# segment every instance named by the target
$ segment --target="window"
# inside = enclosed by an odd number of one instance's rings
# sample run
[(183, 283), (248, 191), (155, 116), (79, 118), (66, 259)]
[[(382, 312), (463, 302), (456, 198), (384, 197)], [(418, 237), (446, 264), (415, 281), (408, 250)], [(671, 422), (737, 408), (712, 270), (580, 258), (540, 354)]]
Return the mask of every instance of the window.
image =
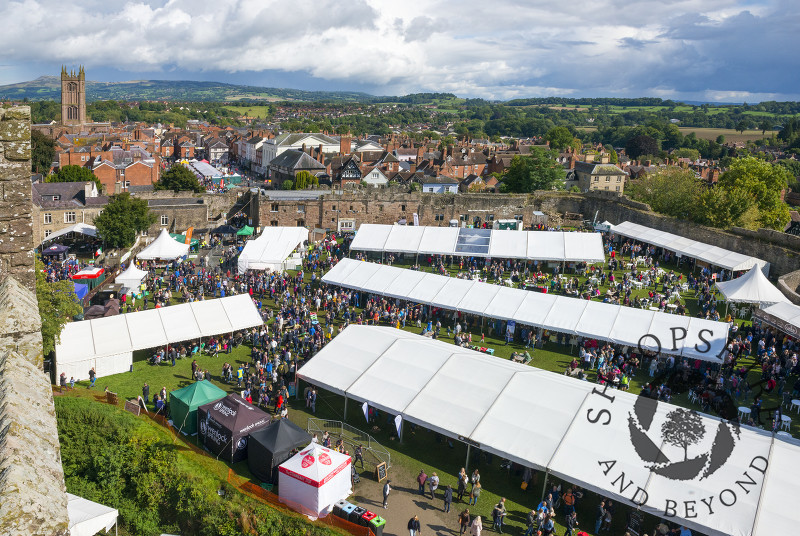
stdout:
[(350, 211), (353, 211), (353, 205), (350, 205), (349, 208)]
[(305, 205), (297, 205), (297, 212), (300, 213), (304, 213), (305, 211)]
[(616, 191), (619, 192), (620, 190), (620, 186), (616, 186)]
[(279, 208), (279, 206), (277, 203), (273, 203), (272, 205), (271, 203), (271, 212), (278, 212)]
[(434, 192), (434, 188), (433, 187), (429, 187), (427, 190), (427, 192), (432, 193)]
[(379, 212), (383, 212), (384, 211), (384, 207), (383, 205), (379, 205)]
[(55, 194), (57, 195), (53, 195), (52, 198), (53, 201), (59, 201), (61, 198), (60, 194)]
[(169, 223), (169, 219), (167, 215), (161, 215), (160, 218), (160, 225), (163, 226), (167, 226)]
[(606, 177), (606, 182), (610, 182), (610, 177)]
[(336, 209), (336, 205), (332, 205), (331, 208), (331, 210), (335, 211)]
[(599, 177), (594, 177), (593, 180), (595, 182), (599, 182)]
[(52, 233), (52, 230), (48, 230), (50, 229), (44, 231), (44, 236), (45, 238), (49, 237)]
[(486, 219), (488, 220), (486, 221), (494, 221), (494, 214), (488, 214)]
[(468, 214), (461, 214), (459, 218), (461, 220), (459, 221), (464, 221), (464, 222), (468, 221)]
[(43, 216), (43, 220), (44, 224), (52, 224), (52, 214), (50, 213), (45, 213)]
[(278, 222), (277, 220), (273, 220), (270, 222), (270, 226), (276, 227), (278, 226)]
[(621, 177), (617, 177), (617, 182), (621, 182), (622, 178)]
[(297, 227), (304, 227), (305, 225), (304, 220), (302, 219), (298, 219), (297, 222)]
[(404, 212), (406, 211), (406, 205), (402, 204), (401, 207), (401, 211)]
[(76, 221), (76, 213), (74, 212), (67, 212), (65, 213), (64, 214), (64, 223), (75, 223)]
[(523, 221), (523, 216), (522, 214), (518, 214), (514, 216), (514, 219), (521, 222)]
[(443, 221), (444, 219), (444, 214), (436, 214), (435, 217), (435, 221)]

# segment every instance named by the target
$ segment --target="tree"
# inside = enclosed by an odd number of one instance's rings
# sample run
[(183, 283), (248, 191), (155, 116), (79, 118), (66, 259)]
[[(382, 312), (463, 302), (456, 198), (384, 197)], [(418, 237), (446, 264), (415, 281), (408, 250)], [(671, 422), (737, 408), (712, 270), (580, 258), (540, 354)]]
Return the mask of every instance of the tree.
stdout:
[(98, 178), (88, 169), (77, 165), (68, 165), (61, 168), (55, 173), (47, 177), (46, 182), (52, 183), (61, 182), (93, 182), (97, 188), (98, 192), (102, 191), (102, 184)]
[(647, 175), (642, 178), (632, 181), (626, 187), (626, 194), (633, 199), (647, 203), (654, 211), (683, 219), (692, 219), (698, 198), (702, 190), (702, 184), (692, 171), (674, 167), (670, 167)]
[(545, 135), (545, 139), (550, 143), (551, 148), (560, 151), (572, 145), (574, 137), (567, 127), (561, 126), (551, 128)]
[(126, 248), (131, 246), (135, 241), (136, 233), (146, 231), (156, 220), (156, 215), (151, 213), (146, 200), (132, 197), (127, 192), (112, 196), (110, 201), (100, 215), (94, 219), (94, 224), (99, 235), (108, 247)]
[(729, 228), (733, 226), (752, 227), (757, 226), (759, 211), (751, 195), (740, 188), (728, 189), (719, 187), (704, 190), (698, 198), (696, 206), (696, 219), (699, 223), (720, 228)]
[(71, 280), (64, 280), (52, 283), (47, 281), (43, 263), (37, 258), (35, 262), (36, 280), (36, 294), (41, 322), (41, 328), (43, 340), (43, 352), (45, 356), (53, 351), (63, 328), (71, 318), (83, 312), (82, 308), (74, 291), (74, 286)]
[(642, 155), (649, 154), (656, 154), (660, 151), (658, 141), (653, 137), (646, 135), (638, 135), (629, 139), (626, 144), (626, 153), (630, 158), (635, 159)]
[(183, 191), (191, 191), (197, 193), (203, 192), (204, 188), (199, 182), (194, 173), (190, 171), (187, 167), (181, 164), (175, 164), (168, 170), (162, 174), (159, 180), (153, 187), (157, 190), (172, 190), (176, 192)]
[(54, 140), (47, 136), (36, 130), (32, 130), (31, 135), (31, 158), (32, 172), (47, 175), (56, 157)]
[(684, 460), (688, 460), (688, 449), (689, 445), (697, 443), (705, 436), (705, 429), (701, 419), (695, 412), (685, 409), (679, 408), (674, 410), (667, 415), (667, 420), (662, 424), (661, 431), (663, 439), (666, 443), (684, 449)]
[(774, 127), (774, 125), (771, 119), (765, 118), (759, 124), (759, 129), (762, 130), (762, 134), (763, 136), (767, 130), (772, 131)]
[(315, 186), (319, 186), (319, 179), (308, 171), (302, 170), (296, 174), (292, 189), (299, 190), (303, 190)]
[(672, 154), (675, 158), (687, 158), (693, 161), (697, 161), (700, 157), (700, 153), (697, 149), (687, 148), (680, 148), (675, 150)]
[(290, 180), (285, 180), (282, 184), (282, 189), (285, 190), (290, 190), (294, 189), (294, 181)]
[(792, 176), (786, 167), (772, 164), (752, 156), (735, 159), (731, 162), (728, 169), (720, 178), (718, 186), (727, 190), (741, 189), (752, 197), (759, 211), (759, 223), (765, 227), (782, 230), (790, 219), (788, 206), (781, 199), (781, 193), (787, 186)]
[(725, 136), (721, 134), (716, 138), (716, 143), (720, 145), (724, 145), (725, 141)]
[(547, 190), (564, 188), (565, 169), (555, 160), (558, 152), (538, 147), (532, 147), (530, 156), (522, 156), (518, 155), (513, 158), (503, 181), (503, 191), (514, 193), (528, 193), (537, 190)]
[(741, 133), (742, 133), (750, 127), (750, 122), (747, 120), (743, 119), (743, 120), (738, 121), (735, 126), (735, 130)]

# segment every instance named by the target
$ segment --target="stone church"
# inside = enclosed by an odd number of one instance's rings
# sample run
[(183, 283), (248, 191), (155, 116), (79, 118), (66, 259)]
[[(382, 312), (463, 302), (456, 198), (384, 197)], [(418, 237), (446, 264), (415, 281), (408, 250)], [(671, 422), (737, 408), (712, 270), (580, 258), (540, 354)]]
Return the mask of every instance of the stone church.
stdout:
[(62, 67), (61, 76), (61, 109), (62, 125), (67, 126), (82, 126), (86, 124), (85, 72), (83, 66), (80, 66), (77, 73), (73, 70), (68, 72), (66, 67)]

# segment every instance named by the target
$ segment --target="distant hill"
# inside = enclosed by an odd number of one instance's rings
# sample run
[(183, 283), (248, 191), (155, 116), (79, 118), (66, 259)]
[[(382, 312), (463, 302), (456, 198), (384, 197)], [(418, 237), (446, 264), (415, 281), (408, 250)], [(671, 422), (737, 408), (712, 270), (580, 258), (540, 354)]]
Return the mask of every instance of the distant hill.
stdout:
[[(367, 102), (377, 100), (374, 96), (359, 92), (336, 92), (316, 91), (237, 85), (216, 82), (149, 80), (110, 82), (86, 81), (87, 101), (109, 100), (130, 101), (146, 100), (175, 101), (228, 101), (249, 99), (256, 100), (332, 101)], [(26, 98), (30, 100), (60, 100), (60, 78), (55, 76), (42, 76), (32, 81), (0, 86), (0, 99), (21, 100)]]

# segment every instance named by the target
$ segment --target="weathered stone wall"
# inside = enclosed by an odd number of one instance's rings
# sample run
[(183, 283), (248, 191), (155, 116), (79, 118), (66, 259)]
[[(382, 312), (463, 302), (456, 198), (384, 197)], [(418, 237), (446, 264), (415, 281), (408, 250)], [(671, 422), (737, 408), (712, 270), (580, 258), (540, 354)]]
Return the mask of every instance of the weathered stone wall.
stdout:
[(778, 281), (778, 287), (795, 305), (800, 305), (800, 270), (795, 271), (781, 276)]
[(42, 350), (41, 327), (35, 289), (30, 184), (30, 110), (26, 107), (0, 109), (0, 307), (0, 534), (10, 536), (60, 536), (68, 533), (67, 501), (50, 380), (42, 372)]
[(4, 108), (0, 107), (0, 278), (11, 274), (20, 282), (30, 289), (34, 289), (35, 281), (33, 270), (32, 229), (31, 208), (31, 182), (30, 107), (16, 107)]

